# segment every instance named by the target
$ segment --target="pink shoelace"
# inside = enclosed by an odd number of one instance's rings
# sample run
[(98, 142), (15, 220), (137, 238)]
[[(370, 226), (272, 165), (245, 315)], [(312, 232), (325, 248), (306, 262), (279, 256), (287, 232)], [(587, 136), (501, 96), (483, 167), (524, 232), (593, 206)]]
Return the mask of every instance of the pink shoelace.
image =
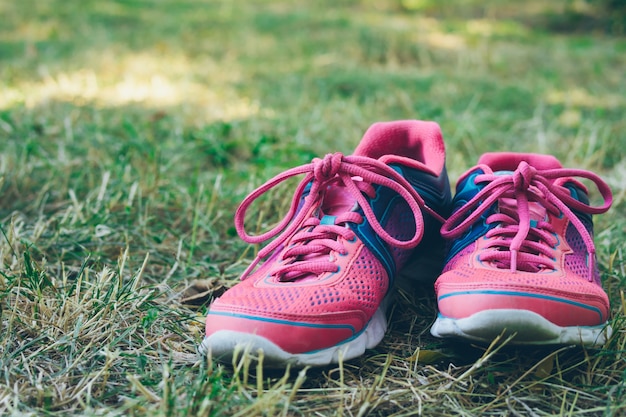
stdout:
[[(594, 271), (595, 248), (592, 236), (573, 211), (594, 214), (604, 213), (610, 208), (612, 201), (612, 194), (608, 185), (597, 175), (589, 171), (574, 169), (559, 169), (537, 170), (525, 162), (521, 162), (511, 175), (483, 174), (475, 176), (475, 183), (489, 182), (486, 186), (444, 223), (441, 233), (444, 238), (451, 239), (460, 237), (486, 211), (499, 200), (508, 198), (516, 201), (516, 207), (503, 209), (501, 204), (499, 212), (488, 217), (487, 224), (498, 223), (499, 225), (487, 232), (486, 237), (491, 240), (487, 250), (480, 255), (480, 261), (491, 262), (499, 267), (508, 267), (513, 274), (516, 270), (530, 271), (538, 271), (545, 268), (555, 269), (552, 251), (557, 242), (552, 225), (545, 221), (531, 221), (530, 203), (539, 203), (549, 213), (556, 216), (564, 215), (570, 220), (582, 237), (589, 256), (589, 281), (593, 281)], [(570, 177), (585, 178), (592, 181), (597, 187), (604, 201), (603, 206), (592, 206), (581, 202), (571, 196), (568, 189), (556, 184), (554, 180), (559, 179), (574, 181)]]
[[(254, 269), (259, 262), (271, 254), (288, 240), (295, 233), (290, 242), (290, 248), (283, 252), (281, 261), (284, 265), (273, 273), (283, 281), (289, 281), (308, 274), (318, 275), (327, 272), (336, 272), (337, 266), (332, 263), (332, 257), (319, 256), (334, 253), (345, 254), (345, 249), (339, 238), (349, 241), (357, 236), (347, 227), (346, 223), (360, 223), (364, 220), (358, 212), (346, 211), (335, 216), (333, 224), (322, 224), (320, 218), (314, 217), (305, 218), (314, 206), (321, 207), (326, 189), (330, 186), (343, 186), (357, 202), (374, 231), (388, 244), (399, 248), (408, 249), (417, 246), (423, 235), (423, 224), (422, 209), (443, 223), (444, 219), (426, 205), (423, 200), (406, 179), (383, 162), (365, 156), (345, 156), (341, 153), (327, 154), (323, 159), (315, 158), (311, 163), (290, 169), (274, 177), (247, 196), (240, 205), (235, 214), (235, 226), (240, 237), (245, 241), (252, 244), (264, 242), (280, 234), (276, 239), (259, 251), (255, 259), (242, 275), (243, 280)], [(289, 178), (304, 174), (305, 176), (295, 190), (291, 204), (287, 214), (274, 228), (260, 235), (253, 236), (246, 233), (244, 225), (246, 211), (253, 202), (264, 193)], [(397, 192), (408, 204), (414, 216), (416, 232), (412, 238), (405, 241), (396, 239), (384, 230), (372, 210), (364, 194), (371, 198), (375, 198), (375, 191), (372, 184), (378, 184)], [(311, 187), (300, 208), (299, 206), (306, 187), (311, 182)]]

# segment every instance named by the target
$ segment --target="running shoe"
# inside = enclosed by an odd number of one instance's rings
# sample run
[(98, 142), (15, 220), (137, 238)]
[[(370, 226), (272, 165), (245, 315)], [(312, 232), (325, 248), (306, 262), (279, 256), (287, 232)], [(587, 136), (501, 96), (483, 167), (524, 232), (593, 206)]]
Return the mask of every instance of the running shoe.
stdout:
[[(430, 332), (436, 337), (456, 337), (489, 343), (500, 334), (513, 335), (512, 343), (537, 345), (546, 344), (574, 344), (590, 346), (603, 344), (612, 332), (608, 323), (610, 309), (608, 297), (601, 285), (594, 245), (592, 215), (607, 212), (613, 199), (610, 188), (599, 176), (587, 171), (576, 169), (564, 169), (557, 159), (547, 155), (508, 153), (487, 153), (480, 158), (478, 165), (459, 178), (451, 216), (442, 227), (441, 234), (448, 242), (448, 252), (444, 271), (435, 284), (439, 314)], [(589, 179), (598, 189), (604, 201), (602, 206), (590, 206), (587, 187), (576, 178)]]
[[(211, 304), (206, 319), (206, 335), (198, 351), (229, 362), (236, 352), (247, 350), (255, 355), (259, 349), (263, 351), (264, 365), (269, 367), (323, 365), (358, 357), (381, 341), (387, 328), (385, 307), (397, 273), (418, 250), (443, 259), (443, 242), (438, 232), (451, 205), (451, 194), (445, 166), (445, 150), (439, 126), (435, 122), (413, 121), (374, 123), (368, 130), (352, 155), (329, 154), (306, 165), (290, 169), (270, 180), (245, 198), (235, 214), (235, 226), (241, 238), (252, 244), (276, 238), (261, 250), (242, 276), (240, 281)], [(245, 212), (257, 198), (286, 179), (304, 174), (294, 193), (290, 209), (274, 229), (257, 236), (249, 236), (244, 229)]]

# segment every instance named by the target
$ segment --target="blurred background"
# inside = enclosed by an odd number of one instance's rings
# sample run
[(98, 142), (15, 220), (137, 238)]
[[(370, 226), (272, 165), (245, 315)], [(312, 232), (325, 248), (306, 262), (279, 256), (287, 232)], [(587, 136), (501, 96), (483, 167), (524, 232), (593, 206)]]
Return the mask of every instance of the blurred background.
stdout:
[(138, 129), (165, 150), (177, 148), (182, 141), (217, 165), (241, 161), (290, 165), (327, 151), (341, 130), (349, 142), (338, 146), (349, 153), (366, 127), (373, 121), (404, 118), (432, 119), (440, 122), (451, 151), (451, 164), (466, 167), (483, 151), (494, 149), (553, 151), (570, 162), (588, 161), (609, 168), (620, 162), (624, 141), (624, 38), (625, 4), (619, 0), (563, 0), (555, 1), (473, 0), (440, 2), (427, 0), (251, 1), (204, 0), (20, 1), (1, 0), (0, 5), (0, 105), (3, 141), (17, 137), (51, 147), (80, 119), (84, 129), (94, 128), (100, 137), (86, 137), (94, 146), (106, 143), (105, 157), (135, 158), (131, 143), (121, 140), (138, 132), (127, 132), (140, 119)]

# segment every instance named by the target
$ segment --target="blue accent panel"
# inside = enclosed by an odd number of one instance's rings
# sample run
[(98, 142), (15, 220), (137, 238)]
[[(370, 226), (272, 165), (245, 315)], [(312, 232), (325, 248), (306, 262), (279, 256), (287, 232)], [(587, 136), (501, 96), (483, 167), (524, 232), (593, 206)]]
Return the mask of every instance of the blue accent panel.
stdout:
[(425, 201), (427, 205), (444, 217), (448, 217), (450, 210), (452, 197), (448, 177), (445, 168), (439, 177), (435, 177), (431, 174), (415, 169), (404, 167), (394, 167), (395, 170), (400, 169), (400, 172)]
[[(573, 183), (569, 182), (564, 185), (570, 192), (570, 195), (575, 199), (585, 204), (589, 204), (589, 200), (588, 196), (585, 191), (581, 189)], [(573, 210), (573, 212), (581, 221), (585, 226), (590, 233), (593, 233), (593, 218), (591, 214)]]
[[(435, 176), (429, 173), (423, 171), (402, 166), (402, 171), (404, 176), (425, 202), (427, 206), (444, 218), (449, 217), (452, 207), (452, 196), (448, 177), (445, 166), (439, 176)], [(440, 233), (441, 224), (440, 221), (430, 216), (426, 211), (422, 211), (424, 223), (424, 234), (421, 242), (416, 248), (417, 251), (428, 253), (440, 261), (443, 266), (444, 246), (444, 241)]]
[[(391, 280), (397, 271), (391, 254), (386, 244), (374, 231), (365, 218), (362, 209), (359, 207), (358, 211), (363, 217), (365, 221), (360, 224), (350, 224), (350, 227), (357, 236), (373, 253), (382, 263)], [(375, 186), (376, 197), (370, 201), (370, 205), (374, 213), (381, 225), (385, 225), (388, 214), (393, 206), (394, 197), (399, 198), (396, 193), (391, 190), (381, 186)]]
[(336, 216), (326, 215), (324, 215), (320, 221), (320, 224), (325, 225), (334, 225), (336, 220)]
[[(485, 235), (488, 231), (496, 226), (495, 224), (489, 225), (486, 222), (487, 218), (493, 214), (497, 208), (495, 204), (479, 218), (480, 220), (471, 225), (464, 235), (457, 239), (451, 242), (448, 248), (445, 263), (449, 262), (454, 256), (481, 237)], [(457, 185), (457, 191), (453, 201), (453, 213), (460, 209), (478, 193), (484, 187), (483, 183), (475, 184), (474, 179), (479, 175), (484, 173), (482, 170), (478, 169)]]
[(546, 295), (529, 293), (512, 291), (486, 290), (479, 290), (475, 291), (460, 291), (446, 294), (439, 297), (439, 300), (451, 297), (467, 295), (500, 295), (522, 297), (534, 298), (548, 300), (571, 305), (589, 310), (597, 313), (601, 321), (604, 321), (603, 315), (598, 308), (581, 303), (561, 298)]
[(355, 329), (353, 326), (345, 324), (324, 324), (300, 322), (294, 322), (286, 320), (273, 319), (269, 318), (233, 313), (221, 312), (213, 312), (209, 311), (207, 316), (224, 316), (264, 322), (276, 324), (286, 325), (311, 328), (334, 329), (349, 329), (354, 335)]
[[(445, 168), (439, 177), (423, 171), (396, 164), (390, 164), (391, 168), (405, 178), (424, 200), (428, 206), (444, 217), (449, 214), (452, 200), (448, 177)], [(367, 221), (360, 224), (349, 223), (349, 227), (376, 257), (381, 262), (392, 281), (397, 271), (397, 267), (388, 244), (383, 241), (373, 230)], [(394, 191), (379, 185), (374, 185), (376, 196), (373, 200), (366, 197), (375, 215), (384, 228), (393, 210), (397, 204), (405, 204), (401, 197)], [(424, 212), (424, 221), (425, 227), (423, 243), (432, 244), (431, 239), (441, 239), (439, 232), (440, 224)], [(363, 210), (359, 207), (356, 211), (363, 216)]]

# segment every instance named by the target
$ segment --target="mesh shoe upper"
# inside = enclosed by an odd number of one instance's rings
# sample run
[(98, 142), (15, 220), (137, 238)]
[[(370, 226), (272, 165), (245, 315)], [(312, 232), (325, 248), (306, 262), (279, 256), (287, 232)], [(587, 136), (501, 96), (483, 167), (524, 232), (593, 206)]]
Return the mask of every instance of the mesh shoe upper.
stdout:
[[(453, 213), (442, 228), (442, 235), (449, 240), (447, 260), (442, 274), (435, 284), (441, 318), (466, 319), (488, 310), (520, 310), (533, 312), (560, 327), (579, 326), (597, 326), (606, 323), (609, 313), (609, 301), (600, 284), (600, 276), (597, 268), (591, 215), (604, 212), (610, 207), (612, 196), (609, 188), (597, 175), (583, 170), (563, 169), (557, 159), (544, 155), (504, 153), (484, 154), (477, 166), (460, 177), (453, 205)], [(595, 183), (604, 199), (604, 203), (601, 207), (590, 206), (586, 187), (574, 177), (585, 178)], [(440, 328), (432, 332), (440, 336)]]
[[(431, 239), (440, 239), (438, 231), (451, 199), (444, 163), (445, 153), (439, 128), (434, 122), (402, 121), (375, 124), (366, 133), (352, 156), (332, 154), (304, 166), (291, 169), (269, 181), (245, 199), (236, 214), (236, 225), (241, 237), (252, 244), (276, 238), (261, 250), (257, 258), (244, 273), (240, 282), (214, 301), (207, 316), (204, 347), (213, 351), (222, 349), (213, 340), (223, 331), (260, 336), (289, 354), (308, 353), (330, 348), (358, 337), (366, 328), (393, 284), (393, 278), (415, 250), (429, 248), (421, 243)], [(293, 175), (305, 175), (297, 188), (288, 214), (275, 228), (260, 236), (248, 236), (242, 227), (246, 210), (253, 201), (267, 190)]]

